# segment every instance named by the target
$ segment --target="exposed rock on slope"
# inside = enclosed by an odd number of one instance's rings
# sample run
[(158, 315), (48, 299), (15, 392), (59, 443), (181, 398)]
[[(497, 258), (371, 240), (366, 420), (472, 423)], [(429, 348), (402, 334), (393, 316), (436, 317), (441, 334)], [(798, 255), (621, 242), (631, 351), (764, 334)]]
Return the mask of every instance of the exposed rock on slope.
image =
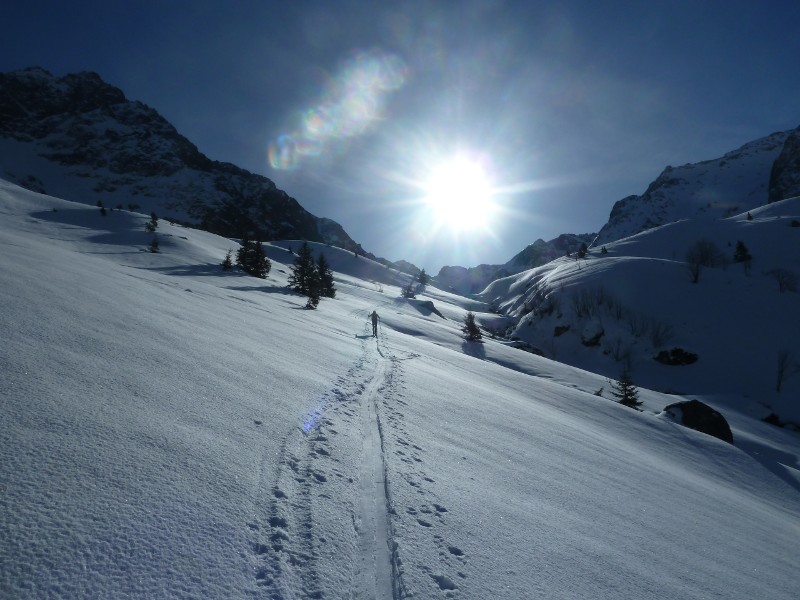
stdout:
[(769, 203), (800, 195), (800, 127), (787, 137), (779, 156), (773, 165), (770, 176), (769, 187)]
[(314, 216), (267, 178), (232, 165), (209, 159), (153, 109), (140, 102), (127, 100), (122, 91), (106, 83), (95, 73), (70, 74), (60, 78), (39, 67), (0, 74), (0, 143), (2, 147), (0, 173), (21, 185), (68, 199), (93, 204), (101, 199), (107, 206), (136, 205), (144, 212), (155, 210), (161, 217), (172, 218), (230, 237), (240, 237), (247, 231), (264, 239), (286, 238), (328, 242), (352, 250), (360, 249), (337, 222)]

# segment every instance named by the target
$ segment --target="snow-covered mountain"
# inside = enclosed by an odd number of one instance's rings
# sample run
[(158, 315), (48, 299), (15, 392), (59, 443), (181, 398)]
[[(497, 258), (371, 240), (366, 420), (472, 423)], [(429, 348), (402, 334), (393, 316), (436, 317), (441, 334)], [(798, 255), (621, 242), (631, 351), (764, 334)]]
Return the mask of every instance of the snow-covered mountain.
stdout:
[(224, 235), (240, 237), (247, 231), (264, 239), (298, 238), (326, 242), (352, 250), (361, 249), (335, 221), (315, 217), (269, 179), (230, 164), (210, 160), (153, 109), (140, 102), (127, 100), (122, 91), (106, 83), (96, 73), (80, 73), (57, 77), (41, 68), (30, 68), (0, 75), (0, 175), (30, 189), (93, 205), (99, 201), (110, 207), (134, 207), (138, 210), (187, 223)]
[[(774, 413), (800, 425), (800, 376), (776, 394), (777, 374), (782, 355), (791, 357), (786, 377), (800, 368), (800, 283), (800, 197), (769, 204), (725, 219), (689, 219), (665, 225), (606, 245), (606, 252), (594, 247), (583, 260), (564, 257), (533, 270), (493, 282), (479, 297), (512, 318), (507, 336), (523, 341), (543, 356), (616, 379), (625, 367), (631, 369), (638, 383), (668, 393), (719, 394), (759, 419)], [(719, 252), (694, 282), (687, 255), (698, 242), (710, 244)], [(686, 365), (665, 364), (663, 352), (671, 353), (674, 347), (697, 359)], [(734, 263), (738, 244), (743, 244), (752, 260)]]
[(594, 243), (598, 246), (636, 234), (648, 229), (687, 218), (722, 218), (741, 213), (770, 202), (795, 196), (800, 193), (800, 165), (798, 137), (799, 130), (775, 133), (749, 143), (716, 159), (675, 167), (668, 166), (642, 195), (631, 195), (616, 202), (611, 211), (609, 220), (601, 229)]
[(472, 294), (482, 291), (491, 281), (543, 265), (557, 258), (578, 250), (582, 244), (590, 245), (596, 236), (595, 232), (586, 234), (563, 234), (547, 242), (540, 238), (513, 257), (507, 263), (500, 265), (494, 265), (482, 264), (475, 267), (467, 268), (459, 266), (443, 266), (435, 278), (437, 285), (460, 294)]
[[(655, 600), (704, 598), (794, 600), (800, 585), (796, 561), (800, 527), (799, 432), (760, 420), (771, 409), (787, 419), (800, 394), (800, 376), (786, 377), (780, 394), (774, 391), (774, 349), (798, 350), (797, 293), (780, 292), (763, 269), (796, 267), (798, 201), (784, 201), (698, 229), (682, 222), (608, 245), (608, 254), (555, 263), (493, 283), (482, 302), (429, 287), (413, 301), (399, 295), (409, 276), (359, 255), (319, 244), (335, 271), (337, 294), (312, 311), (286, 285), (297, 240), (265, 245), (273, 267), (266, 281), (218, 267), (226, 251), (237, 244), (218, 235), (161, 222), (157, 231), (161, 252), (148, 252), (147, 215), (121, 210), (106, 212), (0, 182), (0, 485), (0, 596), (10, 598), (386, 598)], [(525, 343), (494, 339), (467, 343), (459, 330), (467, 310), (494, 329), (514, 322), (487, 310), (498, 298), (511, 316), (536, 302), (514, 333), (570, 325), (554, 342), (560, 360), (576, 357), (600, 373), (572, 367), (518, 348)], [(603, 369), (614, 364), (601, 350), (635, 313), (645, 321), (646, 338), (633, 336), (633, 379), (673, 393), (640, 388), (641, 412), (614, 402)], [(737, 265), (706, 269), (693, 285), (679, 261), (685, 244), (701, 232), (730, 252), (725, 241), (745, 240), (754, 258), (749, 275)], [(732, 429), (733, 444), (678, 425), (667, 405), (687, 399), (680, 391), (721, 411)], [(687, 366), (645, 365), (653, 332), (648, 315), (670, 319), (674, 343), (700, 356)], [(603, 285), (602, 303), (579, 300), (593, 312), (578, 330), (569, 294)], [(577, 337), (599, 324), (605, 328), (598, 347), (585, 347)], [(370, 337), (366, 315), (376, 309), (381, 317), (378, 339)], [(730, 329), (721, 329), (717, 312), (730, 318)], [(622, 321), (608, 314), (620, 306)]]
[(543, 265), (578, 249), (582, 242), (597, 247), (666, 224), (689, 218), (724, 218), (773, 202), (800, 195), (800, 128), (792, 131), (778, 132), (748, 143), (720, 158), (677, 167), (668, 166), (642, 195), (631, 195), (615, 203), (608, 221), (597, 234), (563, 234), (548, 242), (538, 239), (503, 265), (482, 264), (474, 267), (444, 266), (435, 279), (440, 286), (462, 294), (479, 293), (492, 281)]

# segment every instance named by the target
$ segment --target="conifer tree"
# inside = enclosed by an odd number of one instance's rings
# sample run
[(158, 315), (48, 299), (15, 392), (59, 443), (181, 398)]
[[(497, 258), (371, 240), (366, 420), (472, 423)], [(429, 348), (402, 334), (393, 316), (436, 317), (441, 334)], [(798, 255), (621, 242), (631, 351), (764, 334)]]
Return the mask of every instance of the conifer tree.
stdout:
[(264, 279), (266, 278), (271, 269), (271, 263), (264, 253), (263, 246), (260, 241), (251, 241), (246, 234), (241, 246), (237, 251), (237, 258), (236, 262), (237, 266), (250, 275)]
[(292, 272), (288, 280), (289, 285), (295, 290), (307, 296), (310, 286), (317, 274), (316, 266), (314, 262), (312, 252), (307, 242), (304, 241), (297, 254), (294, 265), (291, 267)]
[(320, 293), (321, 297), (334, 298), (336, 293), (333, 276), (333, 273), (323, 253), (320, 253), (317, 263), (317, 275), (319, 279)]
[(159, 242), (156, 236), (154, 235), (149, 246), (149, 251), (152, 253), (158, 253), (159, 251)]
[(232, 251), (229, 249), (227, 252), (225, 257), (221, 264), (222, 269), (226, 271), (233, 269), (232, 255)]
[(308, 275), (306, 279), (306, 293), (307, 298), (306, 309), (316, 309), (320, 301), (321, 295), (321, 281), (318, 273), (315, 268)]
[(155, 232), (158, 226), (158, 218), (154, 210), (151, 214), (151, 220), (145, 224), (145, 230), (150, 233)]
[(470, 311), (465, 315), (464, 324), (461, 331), (465, 334), (465, 338), (469, 341), (477, 341), (482, 339), (482, 334), (476, 322), (474, 313)]
[(418, 279), (420, 286), (424, 288), (429, 282), (430, 278), (426, 272), (424, 268), (423, 268), (418, 275)]
[(642, 404), (638, 397), (638, 390), (633, 384), (629, 369), (625, 369), (622, 373), (618, 381), (612, 383), (611, 394), (616, 398), (619, 403), (634, 409)]
[(248, 264), (245, 270), (252, 275), (264, 279), (266, 278), (271, 269), (271, 263), (264, 253), (263, 244), (259, 241), (257, 241), (252, 244), (252, 248), (248, 256)]
[(750, 267), (752, 263), (752, 256), (749, 252), (749, 250), (743, 242), (740, 240), (737, 241), (733, 259), (734, 262), (743, 263), (745, 272), (746, 273), (750, 272)]
[(247, 233), (246, 233), (243, 238), (240, 246), (237, 250), (236, 264), (240, 269), (245, 270), (246, 265), (247, 261), (247, 257), (249, 250), (251, 246), (251, 242)]

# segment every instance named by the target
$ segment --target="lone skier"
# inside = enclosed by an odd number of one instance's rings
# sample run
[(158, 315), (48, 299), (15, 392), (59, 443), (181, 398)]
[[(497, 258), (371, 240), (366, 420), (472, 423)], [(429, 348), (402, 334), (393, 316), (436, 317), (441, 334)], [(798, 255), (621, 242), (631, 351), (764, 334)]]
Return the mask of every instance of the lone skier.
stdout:
[(377, 329), (378, 325), (379, 317), (376, 311), (374, 309), (370, 316), (372, 323), (373, 337), (377, 337)]

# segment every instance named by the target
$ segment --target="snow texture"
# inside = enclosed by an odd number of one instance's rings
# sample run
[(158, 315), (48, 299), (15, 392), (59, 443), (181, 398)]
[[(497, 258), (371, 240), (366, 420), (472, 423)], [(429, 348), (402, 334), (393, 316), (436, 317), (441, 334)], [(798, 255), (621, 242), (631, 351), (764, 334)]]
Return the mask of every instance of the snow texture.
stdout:
[[(488, 313), (489, 300), (466, 299), (430, 286), (418, 299), (432, 302), (441, 317), (400, 297), (409, 277), (346, 251), (315, 244), (335, 269), (337, 296), (312, 310), (285, 285), (299, 240), (265, 245), (274, 267), (266, 281), (218, 267), (235, 240), (160, 222), (160, 253), (148, 252), (147, 215), (71, 203), (0, 182), (0, 435), (2, 502), (0, 517), (0, 596), (10, 598), (404, 598), (795, 599), (800, 585), (796, 562), (800, 523), (799, 433), (762, 423), (724, 381), (734, 370), (698, 342), (720, 334), (703, 326), (685, 343), (713, 367), (680, 383), (707, 382), (701, 388), (732, 424), (734, 446), (657, 416), (677, 396), (640, 388), (641, 413), (594, 394), (608, 383), (605, 376), (521, 351), (503, 340), (465, 341), (459, 332), (465, 311), (476, 311), (480, 323), (499, 323), (510, 317)], [(741, 302), (763, 302), (764, 280), (711, 268), (694, 287), (671, 256), (673, 249), (654, 232), (609, 246), (609, 258), (557, 264), (494, 283), (494, 293), (511, 308), (524, 302), (527, 282), (537, 280), (570, 286), (578, 275), (606, 273), (627, 306), (650, 299), (632, 282), (652, 283), (654, 269), (674, 287), (673, 301), (710, 286), (747, 291)], [(767, 233), (746, 239), (757, 262), (768, 253), (758, 240), (789, 244), (777, 235), (785, 225), (778, 202), (754, 216)], [(774, 291), (761, 311), (783, 315), (783, 326), (796, 324), (795, 295)], [(695, 297), (692, 310), (674, 307), (679, 319), (711, 314)], [(739, 236), (760, 230), (739, 216), (728, 223)], [(751, 371), (765, 399), (775, 401), (757, 363)], [(557, 338), (588, 353), (599, 351), (574, 342), (581, 328)], [(366, 316), (375, 309), (381, 318), (377, 339), (372, 337)], [(695, 234), (673, 226), (678, 251)], [(788, 380), (783, 393), (798, 398), (797, 378)], [(768, 326), (760, 335), (777, 337), (781, 332)]]

